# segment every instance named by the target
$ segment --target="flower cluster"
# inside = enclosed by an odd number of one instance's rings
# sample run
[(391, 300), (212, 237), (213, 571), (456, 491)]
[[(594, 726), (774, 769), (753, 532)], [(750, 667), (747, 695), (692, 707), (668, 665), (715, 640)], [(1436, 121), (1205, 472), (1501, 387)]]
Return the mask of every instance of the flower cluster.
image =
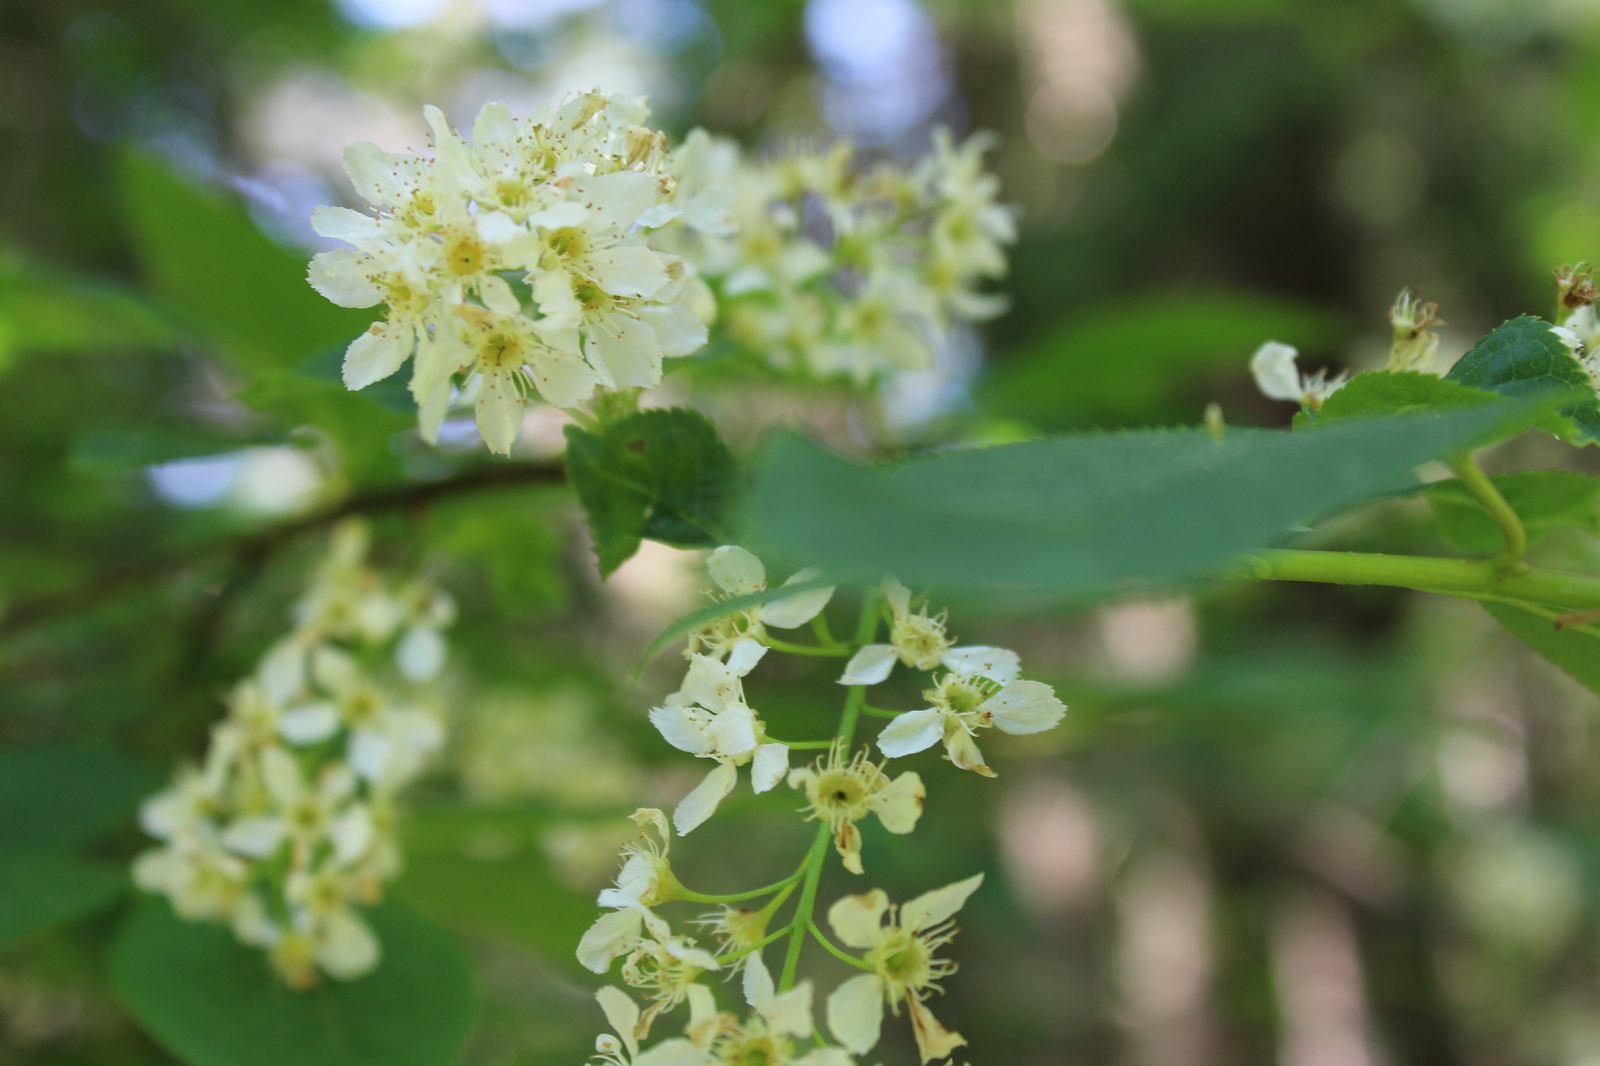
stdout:
[[(641, 809), (633, 817), (645, 834), (623, 850), (615, 884), (597, 896), (602, 912), (578, 945), (578, 961), (597, 974), (616, 970), (627, 989), (607, 986), (597, 994), (616, 1034), (599, 1037), (596, 1056), (604, 1066), (845, 1066), (877, 1046), (885, 1010), (907, 1016), (924, 1064), (949, 1057), (966, 1039), (939, 1024), (926, 1002), (957, 967), (938, 953), (956, 933), (952, 918), (982, 882), (981, 874), (921, 895), (897, 909), (881, 889), (838, 899), (826, 913), (841, 949), (826, 938), (813, 915), (815, 892), (830, 841), (848, 873), (863, 874), (861, 822), (873, 815), (888, 833), (910, 834), (921, 819), (926, 791), (921, 775), (911, 770), (891, 776), (886, 762), (942, 743), (956, 766), (992, 776), (972, 737), (988, 726), (1021, 735), (1056, 726), (1066, 710), (1047, 684), (1019, 679), (1020, 657), (1005, 648), (956, 644), (946, 631), (944, 613), (933, 614), (893, 577), (867, 593), (854, 643), (834, 640), (824, 614), (836, 590), (805, 571), (770, 590), (762, 561), (741, 548), (726, 546), (713, 551), (706, 564), (721, 604), (741, 597), (688, 642), (686, 679), (649, 717), (672, 746), (718, 763), (669, 818), (660, 810)], [(820, 825), (801, 868), (776, 885), (730, 896), (708, 896), (685, 887), (671, 865), (670, 837), (690, 833), (709, 818), (737, 781), (737, 767), (749, 764), (755, 792), (771, 791), (785, 776), (792, 748), (827, 749), (814, 763), (787, 772), (787, 783), (804, 798), (796, 813)], [(774, 652), (849, 659), (840, 683), (849, 687), (840, 725), (830, 741), (777, 741), (747, 699), (743, 680)], [(826, 1023), (838, 1047), (819, 1045), (801, 1054), (794, 1041), (813, 1035), (811, 983), (796, 979), (800, 945), (810, 937), (862, 973), (838, 986), (826, 999)], [(930, 674), (926, 708), (898, 714), (866, 706), (868, 687), (887, 681), (896, 665)], [(676, 901), (718, 904), (698, 919), (715, 941), (707, 946), (676, 930), (659, 909)], [(744, 1018), (718, 1010), (707, 975), (741, 976), (748, 1012)], [(862, 712), (893, 718), (878, 736), (879, 762), (851, 742)], [(683, 1034), (643, 1047), (655, 1023), (684, 1003), (690, 1010)], [(781, 982), (774, 982), (761, 950), (782, 936), (790, 939)], [(773, 635), (812, 622), (817, 642), (796, 645)], [(801, 885), (800, 903), (785, 926), (769, 932), (780, 909)], [(872, 634), (886, 622), (888, 643), (872, 643)], [(734, 905), (764, 897), (767, 902), (750, 910)]]
[(686, 355), (705, 343), (708, 298), (681, 258), (648, 247), (645, 232), (676, 217), (676, 181), (666, 169), (665, 137), (644, 125), (649, 113), (643, 103), (588, 92), (518, 121), (503, 103), (486, 103), (475, 120), (470, 144), (451, 128), (438, 108), (425, 109), (435, 148), (432, 159), (357, 142), (345, 151), (345, 167), (356, 189), (377, 211), (372, 215), (337, 207), (318, 208), (312, 219), (317, 232), (353, 246), (317, 255), (308, 279), (327, 299), (347, 307), (386, 306), (386, 316), (350, 345), (345, 357), (344, 380), (353, 390), (390, 376), (415, 353), (411, 384), (425, 438), (432, 440), (453, 399), (472, 403), (480, 433), (491, 450), (505, 454), (516, 436), (526, 395), (534, 391), (556, 407), (575, 407), (599, 389), (616, 390), (658, 384), (664, 356)]
[(695, 130), (672, 155), (669, 168), (678, 181), (684, 217), (655, 236), (655, 244), (683, 255), (717, 289), (719, 315), (734, 341), (784, 372), (867, 381), (894, 370), (926, 368), (952, 322), (986, 320), (1005, 308), (1001, 298), (978, 291), (983, 281), (1004, 275), (1007, 265), (1003, 246), (1016, 238), (1013, 210), (997, 202), (998, 181), (982, 167), (993, 137), (977, 134), (958, 146), (940, 129), (931, 154), (911, 171), (887, 164), (859, 169), (848, 144), (761, 161), (745, 158), (736, 144)]
[[(235, 686), (200, 767), (181, 770), (172, 786), (145, 801), (140, 817), (145, 830), (163, 843), (137, 857), (133, 873), (141, 888), (166, 895), (179, 915), (190, 920), (227, 921), (240, 941), (266, 949), (277, 969), (292, 986), (314, 985), (319, 970), (339, 980), (359, 977), (377, 966), (381, 948), (357, 907), (376, 902), (401, 865), (395, 822), (397, 796), (444, 739), (438, 717), (397, 690), (431, 680), (442, 669), (447, 651), (442, 631), (454, 619), (451, 599), (423, 582), (389, 582), (365, 564), (366, 527), (351, 523), (337, 529), (328, 555), (295, 610), (295, 628), (268, 651), (254, 674)], [(379, 679), (391, 669), (398, 677), (394, 687)]]
[(1301, 374), (1296, 367), (1298, 352), (1294, 347), (1270, 340), (1260, 346), (1250, 359), (1250, 368), (1257, 386), (1264, 395), (1271, 399), (1291, 401), (1313, 410), (1319, 409), (1326, 400), (1347, 382), (1347, 374), (1341, 373), (1330, 379), (1325, 368), (1313, 374)]

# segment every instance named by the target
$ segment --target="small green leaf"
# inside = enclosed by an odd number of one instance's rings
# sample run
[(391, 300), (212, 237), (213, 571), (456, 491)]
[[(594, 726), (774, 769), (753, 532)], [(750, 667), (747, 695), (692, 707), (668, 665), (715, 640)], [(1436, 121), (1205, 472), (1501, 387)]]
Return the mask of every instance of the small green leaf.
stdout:
[(1570, 392), (1574, 398), (1555, 415), (1541, 422), (1543, 428), (1577, 445), (1600, 442), (1600, 398), (1596, 397), (1595, 384), (1564, 341), (1554, 333), (1549, 322), (1530, 316), (1523, 316), (1507, 322), (1486, 336), (1457, 362), (1445, 378), (1515, 399), (1553, 390)]
[(110, 966), (113, 989), (124, 1005), (169, 1051), (192, 1066), (449, 1066), (456, 1061), (474, 1018), (475, 1000), (471, 971), (463, 951), (448, 934), (392, 905), (378, 908), (367, 915), (382, 945), (383, 959), (374, 973), (351, 982), (328, 980), (308, 992), (294, 992), (275, 976), (263, 951), (240, 944), (225, 925), (182, 921), (163, 899), (148, 898), (135, 909), (113, 947)]
[(1246, 552), (1281, 540), (1290, 526), (1340, 507), (1414, 484), (1413, 467), (1528, 416), (1525, 406), (1497, 404), (1484, 408), (1355, 420), (1303, 433), (1230, 429), (1219, 444), (1198, 429), (1083, 436), (949, 452), (875, 468), (863, 468), (789, 437), (770, 449), (760, 466), (749, 513), (752, 543), (797, 565), (815, 565), (837, 578), (874, 579), (891, 572), (910, 584), (930, 583), (981, 594), (1009, 590), (1076, 595), (1102, 594), (1138, 582), (1164, 582), (1197, 576)]
[(1483, 606), (1502, 626), (1530, 648), (1557, 666), (1576, 681), (1600, 696), (1600, 629), (1593, 625), (1580, 625), (1556, 629), (1555, 622), (1560, 613), (1531, 605), (1518, 606), (1495, 602), (1484, 602)]
[(685, 548), (713, 547), (728, 541), (729, 516), (738, 490), (738, 467), (710, 420), (694, 410), (677, 408), (644, 410), (616, 420), (599, 435), (572, 425), (566, 429), (568, 474), (588, 517), (602, 574), (608, 575), (634, 554), (643, 538)]
[(104, 906), (119, 897), (130, 886), (126, 868), (121, 865), (83, 860), (55, 854), (7, 854), (0, 855), (0, 947), (33, 935), (66, 925)]
[(161, 774), (109, 749), (58, 745), (39, 745), (0, 753), (0, 848), (9, 851), (70, 851), (89, 843), (133, 817), (141, 799), (161, 786)]
[[(1494, 476), (1490, 479), (1522, 521), (1529, 543), (1558, 528), (1578, 528), (1600, 535), (1600, 480), (1585, 474), (1556, 470), (1541, 470)], [(1432, 508), (1441, 538), (1454, 549), (1472, 555), (1491, 555), (1504, 548), (1504, 537), (1491, 515), (1460, 480), (1452, 479), (1430, 485), (1423, 493)]]

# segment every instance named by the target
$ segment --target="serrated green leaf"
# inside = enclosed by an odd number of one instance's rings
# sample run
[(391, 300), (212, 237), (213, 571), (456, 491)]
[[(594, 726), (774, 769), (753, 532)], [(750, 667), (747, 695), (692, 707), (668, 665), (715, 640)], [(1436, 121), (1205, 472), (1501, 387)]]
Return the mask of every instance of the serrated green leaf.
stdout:
[(273, 974), (263, 951), (239, 944), (225, 925), (180, 921), (164, 899), (142, 900), (122, 930), (111, 952), (111, 984), (121, 1002), (169, 1051), (192, 1066), (449, 1066), (457, 1060), (475, 1012), (472, 976), (464, 953), (448, 934), (390, 904), (367, 914), (382, 945), (383, 960), (371, 975), (349, 982), (328, 980), (308, 992), (294, 992)]
[(129, 150), (121, 159), (118, 175), (125, 213), (146, 278), (191, 327), (217, 345), (237, 368), (249, 372), (272, 368), (293, 373), (313, 354), (334, 346), (342, 347), (371, 324), (374, 312), (337, 307), (316, 293), (305, 280), (306, 260), (271, 242), (236, 202), (210, 191), (198, 189), (151, 156)]
[(1279, 541), (1293, 523), (1414, 483), (1413, 467), (1528, 415), (1525, 407), (1498, 404), (1477, 409), (1355, 420), (1304, 433), (1230, 429), (1222, 443), (1213, 443), (1204, 430), (1174, 430), (1077, 437), (946, 453), (875, 468), (861, 467), (790, 437), (780, 441), (761, 461), (749, 513), (750, 540), (765, 554), (862, 580), (893, 572), (905, 581), (979, 593), (1013, 590), (1084, 596), (1112, 591), (1133, 582), (1162, 582), (1195, 577), (1250, 550)]
[(1483, 606), (1502, 626), (1530, 648), (1554, 664), (1583, 686), (1600, 696), (1600, 629), (1593, 625), (1579, 625), (1557, 629), (1554, 623), (1559, 613), (1542, 608), (1484, 601)]
[[(1558, 528), (1578, 528), (1600, 535), (1600, 480), (1585, 474), (1556, 470), (1540, 470), (1498, 475), (1490, 479), (1522, 521), (1529, 543)], [(1431, 484), (1422, 494), (1432, 507), (1440, 536), (1449, 547), (1468, 554), (1491, 555), (1504, 548), (1504, 537), (1491, 515), (1460, 480), (1454, 479)]]
[(729, 519), (738, 489), (737, 465), (711, 422), (698, 412), (683, 408), (643, 410), (616, 420), (597, 435), (574, 425), (566, 428), (568, 475), (588, 518), (602, 575), (608, 575), (634, 554), (643, 538), (685, 548), (711, 547), (727, 542)]
[(132, 818), (141, 799), (161, 786), (162, 776), (154, 770), (109, 749), (60, 745), (44, 745), (16, 749), (0, 754), (0, 851), (66, 851), (80, 848)]
[(1594, 383), (1565, 342), (1553, 332), (1550, 323), (1532, 316), (1523, 316), (1507, 322), (1486, 336), (1454, 365), (1446, 379), (1515, 399), (1551, 391), (1570, 393), (1574, 399), (1560, 408), (1556, 416), (1540, 424), (1549, 431), (1578, 445), (1600, 441), (1600, 398), (1596, 397)]
[(0, 853), (0, 946), (5, 946), (33, 935), (66, 925), (106, 905), (120, 896), (130, 885), (126, 867), (115, 864), (89, 861), (55, 854), (28, 854)]

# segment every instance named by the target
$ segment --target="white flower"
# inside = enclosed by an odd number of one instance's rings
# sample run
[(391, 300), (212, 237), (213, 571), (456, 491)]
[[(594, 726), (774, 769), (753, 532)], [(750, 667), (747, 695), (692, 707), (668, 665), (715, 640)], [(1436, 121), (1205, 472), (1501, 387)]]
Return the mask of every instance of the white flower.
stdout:
[(771, 977), (759, 955), (753, 955), (744, 973), (743, 991), (753, 1013), (741, 1023), (728, 1015), (702, 1023), (698, 1030), (691, 1024), (691, 1034), (705, 1031), (711, 1060), (723, 1066), (748, 1066), (758, 1063), (762, 1066), (849, 1066), (852, 1060), (839, 1048), (813, 1047), (803, 1055), (798, 1053), (795, 1042), (813, 1036), (812, 1006), (813, 990), (808, 980), (781, 994), (776, 993)]
[(894, 913), (883, 890), (842, 898), (831, 907), (827, 916), (836, 936), (847, 946), (865, 952), (863, 959), (872, 971), (843, 982), (827, 1000), (828, 1025), (837, 1039), (852, 1052), (864, 1055), (878, 1043), (885, 1004), (898, 1015), (902, 1003), (907, 1009), (923, 1064), (947, 1057), (966, 1040), (958, 1034), (944, 1029), (922, 1002), (931, 991), (942, 991), (937, 981), (955, 971), (955, 963), (934, 957), (934, 952), (953, 938), (954, 926), (949, 920), (984, 879), (981, 874), (916, 897)]
[(1320, 370), (1314, 375), (1300, 375), (1295, 364), (1298, 353), (1294, 347), (1276, 342), (1266, 342), (1251, 357), (1250, 368), (1258, 387), (1268, 398), (1296, 402), (1314, 409), (1320, 408), (1324, 401), (1346, 383), (1346, 376), (1343, 372), (1330, 380), (1326, 377), (1326, 370)]
[(737, 782), (737, 767), (750, 762), (752, 787), (760, 794), (774, 787), (788, 769), (788, 746), (765, 742), (765, 726), (745, 701), (741, 680), (768, 650), (748, 636), (733, 643), (726, 664), (707, 655), (693, 654), (683, 686), (650, 712), (650, 720), (670, 745), (696, 756), (716, 760), (719, 764), (676, 807), (673, 818), (678, 834), (685, 835), (708, 819)]
[(1390, 371), (1411, 371), (1426, 370), (1437, 352), (1440, 337), (1429, 328), (1439, 324), (1437, 317), (1437, 305), (1432, 303), (1425, 304), (1413, 297), (1409, 290), (1402, 290), (1388, 314), (1393, 330), (1392, 344), (1386, 367)]
[(945, 630), (945, 615), (929, 616), (925, 605), (914, 613), (910, 610), (910, 590), (893, 577), (884, 579), (882, 588), (892, 616), (889, 644), (864, 645), (849, 661), (838, 683), (846, 685), (871, 685), (886, 680), (897, 660), (917, 670), (931, 670), (942, 664), (948, 669), (963, 673), (976, 673), (998, 681), (1015, 676), (1019, 661), (1015, 653), (1005, 649), (982, 646), (952, 647)]
[[(692, 655), (703, 648), (717, 659), (725, 656), (739, 640), (747, 637), (765, 643), (767, 628), (792, 629), (811, 621), (827, 606), (835, 590), (830, 586), (802, 591), (720, 617), (705, 628), (691, 635), (685, 654)], [(763, 591), (768, 588), (765, 569), (760, 559), (745, 549), (734, 546), (721, 546), (707, 558), (707, 570), (726, 599)], [(813, 580), (820, 572), (809, 568), (795, 573), (783, 583), (787, 586)]]
[(819, 759), (813, 766), (792, 771), (787, 778), (791, 788), (804, 788), (808, 800), (807, 817), (827, 822), (833, 829), (835, 846), (846, 868), (854, 873), (864, 872), (860, 857), (861, 835), (855, 824), (870, 814), (875, 814), (890, 833), (907, 834), (913, 830), (922, 813), (925, 791), (919, 775), (914, 772), (903, 773), (891, 781), (880, 767), (870, 762), (864, 749), (847, 761), (843, 756), (842, 746), (836, 743), (824, 759)]
[(938, 677), (934, 688), (923, 693), (933, 706), (897, 716), (880, 732), (877, 743), (886, 756), (899, 757), (926, 749), (943, 740), (950, 759), (956, 766), (993, 777), (995, 772), (985, 765), (972, 737), (978, 729), (993, 726), (1008, 734), (1023, 735), (1045, 731), (1057, 725), (1067, 710), (1047, 684), (1017, 679), (1018, 667), (1015, 654), (1006, 652), (1004, 657), (985, 654), (1005, 649), (954, 649), (965, 654), (950, 657), (951, 672)]

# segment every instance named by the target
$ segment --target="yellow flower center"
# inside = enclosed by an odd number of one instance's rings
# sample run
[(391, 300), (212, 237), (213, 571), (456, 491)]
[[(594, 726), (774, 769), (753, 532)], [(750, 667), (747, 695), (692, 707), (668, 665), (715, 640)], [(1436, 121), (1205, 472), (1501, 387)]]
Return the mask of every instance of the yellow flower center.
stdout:
[(925, 986), (933, 979), (930, 948), (920, 938), (908, 930), (896, 926), (886, 928), (879, 943), (867, 954), (866, 961), (873, 965), (880, 977), (892, 986), (892, 991), (914, 990)]

